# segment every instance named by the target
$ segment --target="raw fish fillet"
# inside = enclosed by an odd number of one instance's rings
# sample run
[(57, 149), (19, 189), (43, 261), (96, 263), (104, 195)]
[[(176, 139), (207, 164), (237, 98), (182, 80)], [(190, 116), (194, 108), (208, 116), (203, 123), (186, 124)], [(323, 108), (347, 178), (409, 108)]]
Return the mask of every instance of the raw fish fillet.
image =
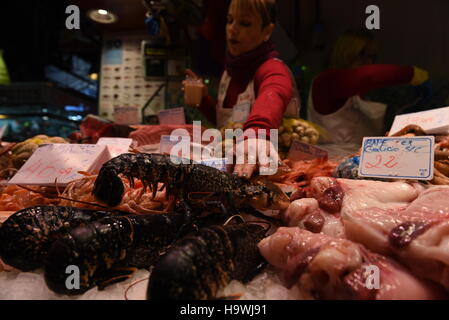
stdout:
[[(435, 284), (419, 279), (402, 266), (391, 259), (371, 252), (359, 244), (343, 239), (338, 239), (322, 234), (317, 234), (295, 227), (281, 227), (274, 234), (262, 240), (259, 244), (260, 251), (267, 261), (280, 270), (287, 287), (297, 286), (304, 297), (311, 299), (362, 299), (385, 300), (416, 300), (439, 299), (447, 298), (446, 293)], [(378, 271), (378, 277), (374, 277), (373, 268)]]
[(406, 208), (395, 210), (389, 210), (374, 208), (342, 212), (342, 218), (347, 238), (362, 244), (373, 251), (394, 256), (417, 275), (438, 282), (449, 290), (449, 187), (443, 186), (437, 186), (425, 191)]

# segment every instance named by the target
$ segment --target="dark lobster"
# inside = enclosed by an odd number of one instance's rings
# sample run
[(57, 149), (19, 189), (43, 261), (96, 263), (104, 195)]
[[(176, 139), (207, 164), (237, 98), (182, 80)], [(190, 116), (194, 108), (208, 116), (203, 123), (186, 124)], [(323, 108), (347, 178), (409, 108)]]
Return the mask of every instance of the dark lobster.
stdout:
[(174, 299), (178, 300), (215, 299), (219, 289), (224, 287), (233, 279), (245, 282), (250, 280), (255, 275), (265, 261), (259, 252), (257, 245), (262, 238), (264, 238), (267, 230), (258, 224), (250, 223), (222, 226), (214, 226), (202, 229), (176, 242), (159, 261), (152, 270), (147, 290), (147, 299)]
[(115, 214), (118, 212), (106, 211), (100, 211), (69, 207), (51, 206), (37, 206), (24, 209), (15, 213), (6, 220), (0, 227), (0, 258), (7, 264), (23, 271), (30, 271), (42, 267), (49, 248), (54, 241), (61, 237), (74, 227), (92, 222), (103, 217)]
[[(139, 178), (145, 188), (149, 187), (154, 197), (158, 189), (158, 184), (163, 183), (161, 190), (165, 188), (169, 197), (187, 201), (191, 199), (190, 194), (217, 194), (228, 197), (227, 205), (238, 208), (249, 205), (257, 209), (272, 209), (277, 210), (286, 209), (290, 202), (288, 197), (275, 185), (259, 181), (253, 184), (250, 181), (205, 165), (197, 164), (191, 164), (189, 160), (173, 157), (168, 155), (139, 153), (135, 154), (130, 153), (121, 155), (108, 161), (103, 165), (95, 182), (93, 193), (97, 199), (111, 206), (117, 206), (122, 200), (124, 189), (123, 183), (118, 175), (122, 174), (127, 177), (133, 186), (134, 178)], [(219, 197), (220, 201), (225, 197)]]
[[(47, 256), (44, 275), (47, 286), (56, 293), (71, 295), (81, 294), (93, 287), (98, 285), (101, 290), (108, 285), (128, 279), (136, 268), (149, 268), (170, 245), (175, 241), (179, 234), (181, 226), (189, 226), (193, 229), (185, 228), (185, 232), (193, 231), (194, 225), (186, 223), (186, 214), (180, 214), (172, 213), (164, 215), (132, 215), (113, 217), (107, 217), (71, 230), (67, 235), (54, 242)], [(79, 289), (68, 289), (65, 283), (68, 276), (66, 270), (69, 265), (79, 267), (80, 281)]]

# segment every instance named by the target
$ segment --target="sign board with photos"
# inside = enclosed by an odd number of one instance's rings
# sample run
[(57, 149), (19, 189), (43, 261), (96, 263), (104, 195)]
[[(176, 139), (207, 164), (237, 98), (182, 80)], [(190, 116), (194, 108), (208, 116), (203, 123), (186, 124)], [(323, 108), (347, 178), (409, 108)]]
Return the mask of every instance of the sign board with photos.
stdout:
[[(141, 48), (141, 43), (147, 37), (144, 35), (127, 35), (125, 36), (109, 37), (105, 39), (102, 57), (99, 102), (99, 115), (112, 121), (124, 124), (135, 124), (142, 123), (142, 116), (141, 111), (146, 103), (156, 92), (165, 81), (164, 77), (151, 81), (145, 79), (145, 68)], [(166, 90), (164, 86), (154, 98), (146, 110), (146, 115), (155, 115), (166, 106)]]

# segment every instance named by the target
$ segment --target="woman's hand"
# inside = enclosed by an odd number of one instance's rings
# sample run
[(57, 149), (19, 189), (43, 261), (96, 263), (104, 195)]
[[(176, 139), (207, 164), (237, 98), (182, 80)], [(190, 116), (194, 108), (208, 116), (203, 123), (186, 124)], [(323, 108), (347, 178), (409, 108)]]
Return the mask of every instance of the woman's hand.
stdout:
[(276, 173), (278, 168), (279, 160), (280, 159), (277, 151), (273, 144), (267, 140), (259, 138), (249, 138), (238, 143), (236, 147), (236, 164), (234, 168), (234, 174), (243, 177), (250, 178), (253, 174), (258, 167), (261, 175), (272, 175)]

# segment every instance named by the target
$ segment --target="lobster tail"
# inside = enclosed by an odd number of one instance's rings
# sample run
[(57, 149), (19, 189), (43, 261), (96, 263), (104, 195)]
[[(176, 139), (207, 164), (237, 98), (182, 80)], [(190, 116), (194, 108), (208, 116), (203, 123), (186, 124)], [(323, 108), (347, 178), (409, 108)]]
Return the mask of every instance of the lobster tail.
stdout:
[(82, 225), (73, 229), (65, 236), (54, 242), (46, 258), (44, 275), (47, 286), (53, 291), (60, 294), (75, 295), (82, 294), (96, 285), (103, 286), (120, 277), (121, 269), (127, 265), (128, 250), (134, 245), (133, 228), (130, 220), (125, 216), (121, 217), (106, 217), (89, 224)]
[(31, 271), (42, 267), (48, 251), (52, 243), (57, 239), (68, 233), (69, 230), (76, 227), (81, 224), (88, 223), (108, 215), (112, 215), (112, 212), (99, 211), (77, 208), (54, 206), (35, 206), (18, 211), (12, 215), (4, 222), (0, 228), (0, 256), (5, 263), (22, 271)]
[(75, 244), (73, 240), (70, 236), (67, 236), (54, 242), (49, 252), (45, 262), (44, 276), (46, 284), (48, 288), (58, 294), (75, 295), (81, 294), (87, 291), (91, 287), (84, 285), (86, 277), (80, 274), (80, 262), (76, 258), (76, 253)]
[[(108, 222), (116, 219), (107, 217), (90, 224), (82, 225), (71, 230), (70, 233), (54, 242), (48, 253), (46, 258), (44, 275), (47, 286), (53, 291), (57, 293), (69, 295), (76, 295), (84, 293), (97, 284), (98, 279), (98, 275), (104, 273), (107, 268), (107, 258), (115, 262), (119, 253), (116, 252), (117, 243), (120, 239), (114, 231), (105, 232), (106, 229), (113, 228)], [(106, 235), (102, 237), (98, 230), (100, 227)], [(111, 248), (105, 246), (110, 241)]]
[[(192, 296), (196, 298), (195, 292), (191, 292), (191, 289), (197, 287), (196, 279), (198, 278), (194, 270), (190, 267), (192, 263), (188, 256), (178, 250), (174, 250), (156, 265), (159, 267), (153, 269), (152, 272), (147, 289), (147, 299), (158, 300), (174, 299), (183, 300), (187, 300), (192, 299)], [(190, 285), (184, 285), (186, 281), (191, 281)]]
[(113, 207), (119, 205), (122, 199), (124, 192), (124, 187), (122, 179), (118, 175), (115, 171), (106, 166), (104, 166), (101, 170), (95, 182), (92, 194), (100, 201), (107, 204), (108, 206)]
[(151, 273), (147, 289), (147, 299), (158, 300), (172, 299), (177, 300), (186, 300), (211, 299), (215, 298), (220, 288), (224, 287), (233, 279), (240, 281), (248, 281), (255, 273), (263, 261), (257, 247), (258, 242), (262, 239), (265, 231), (261, 226), (254, 224), (240, 224), (242, 225), (215, 226), (204, 228), (183, 238), (173, 245), (160, 259), (155, 265)]

